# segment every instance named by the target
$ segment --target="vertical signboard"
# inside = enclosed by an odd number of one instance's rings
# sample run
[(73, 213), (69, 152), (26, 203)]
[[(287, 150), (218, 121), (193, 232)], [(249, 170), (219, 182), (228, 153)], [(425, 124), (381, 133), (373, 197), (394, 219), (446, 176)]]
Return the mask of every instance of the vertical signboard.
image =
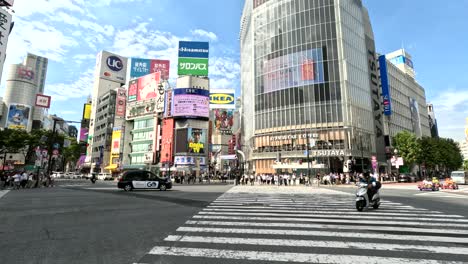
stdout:
[(80, 130), (80, 136), (79, 138), (80, 142), (87, 142), (88, 135), (89, 131), (89, 128), (82, 127)]
[(128, 102), (132, 102), (137, 100), (138, 86), (138, 80), (133, 80), (129, 82), (128, 93)]
[(161, 163), (167, 163), (172, 161), (173, 151), (174, 129), (174, 120), (171, 118), (167, 119), (164, 119), (162, 123), (162, 131), (161, 148), (160, 157)]
[(208, 76), (209, 45), (209, 42), (201, 42), (179, 41), (179, 51), (178, 55), (179, 59), (178, 64), (178, 75)]
[(91, 116), (91, 104), (89, 103), (85, 103), (87, 104), (84, 104), (83, 110), (83, 114), (82, 119), (85, 120), (89, 120)]
[(125, 117), (126, 105), (126, 91), (124, 88), (120, 88), (117, 90), (116, 105), (116, 109), (115, 116), (118, 117), (123, 118)]
[(384, 115), (389, 116), (392, 114), (391, 103), (390, 91), (388, 79), (387, 63), (385, 55), (380, 55), (379, 58), (380, 75), (381, 83), (381, 88), (383, 103), (384, 111)]
[(7, 45), (9, 36), (12, 17), (10, 13), (5, 9), (0, 9), (0, 80), (3, 71), (3, 67), (5, 62)]
[(419, 106), (417, 100), (414, 98), (409, 97), (409, 103), (411, 115), (411, 119), (413, 128), (413, 131), (417, 137), (421, 137), (422, 136), (421, 127), (420, 117), (419, 110)]
[(31, 107), (26, 105), (18, 104), (10, 104), (6, 123), (6, 127), (12, 129), (21, 129), (25, 130), (28, 128), (29, 120), (31, 113)]
[(112, 139), (111, 154), (119, 154), (120, 152), (121, 131), (121, 128), (119, 127), (115, 127), (114, 129), (113, 127)]

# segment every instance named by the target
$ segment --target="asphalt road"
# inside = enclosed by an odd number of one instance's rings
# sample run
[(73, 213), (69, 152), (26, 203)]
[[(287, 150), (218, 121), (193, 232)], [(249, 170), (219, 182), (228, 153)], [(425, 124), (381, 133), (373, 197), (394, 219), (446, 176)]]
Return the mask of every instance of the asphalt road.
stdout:
[(115, 189), (114, 183), (98, 182), (95, 186), (85, 181), (60, 182), (60, 187), (14, 191), (0, 193), (0, 263), (205, 263), (314, 263), (468, 263), (468, 193), (419, 192), (406, 187), (400, 188), (384, 185), (382, 192), (384, 203), (380, 209), (358, 213), (353, 206), (355, 188), (345, 187), (306, 188), (294, 187), (262, 187), (214, 185), (175, 186), (172, 191), (139, 191), (127, 193)]

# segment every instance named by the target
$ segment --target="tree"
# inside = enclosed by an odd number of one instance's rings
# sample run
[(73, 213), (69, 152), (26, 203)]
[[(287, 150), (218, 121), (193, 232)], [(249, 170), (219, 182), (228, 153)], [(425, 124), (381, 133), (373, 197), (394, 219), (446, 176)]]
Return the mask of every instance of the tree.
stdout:
[(468, 160), (464, 160), (463, 165), (463, 169), (466, 171), (468, 171)]
[(418, 161), (419, 156), (421, 151), (420, 145), (415, 135), (416, 134), (411, 133), (407, 131), (402, 131), (397, 134), (393, 139), (394, 146), (398, 151), (398, 156), (402, 157), (406, 164), (411, 165)]
[(82, 153), (82, 145), (79, 144), (74, 140), (70, 146), (68, 147), (63, 149), (63, 151), (64, 165), (68, 163), (69, 162), (72, 164), (76, 164)]

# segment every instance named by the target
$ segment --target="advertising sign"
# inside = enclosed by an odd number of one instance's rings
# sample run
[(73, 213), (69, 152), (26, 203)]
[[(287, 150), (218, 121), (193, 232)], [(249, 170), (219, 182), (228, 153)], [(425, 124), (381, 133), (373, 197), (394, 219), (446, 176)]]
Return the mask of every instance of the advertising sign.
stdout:
[(156, 105), (157, 103), (153, 100), (149, 100), (151, 101), (133, 102), (127, 103), (126, 118), (129, 120), (144, 116), (151, 115), (158, 113)]
[(126, 105), (126, 91), (124, 88), (120, 88), (117, 90), (116, 105), (116, 109), (115, 116), (118, 117), (124, 118), (125, 117)]
[(189, 128), (188, 131), (188, 152), (190, 153), (199, 154), (203, 154), (207, 152), (209, 150), (205, 150), (207, 139), (207, 130), (203, 129)]
[(199, 165), (206, 165), (206, 161), (205, 157), (198, 157), (180, 156), (176, 156), (175, 159), (175, 164), (178, 165), (196, 165), (198, 159)]
[(152, 73), (139, 78), (138, 80), (137, 101), (141, 101), (148, 100), (153, 98), (157, 98), (159, 94), (159, 88), (158, 86), (160, 82), (160, 77), (161, 73), (157, 72), (158, 73)]
[(16, 104), (10, 104), (6, 123), (6, 127), (12, 129), (22, 129), (26, 130), (28, 126), (31, 112), (31, 107), (26, 105)]
[(102, 51), (98, 56), (98, 65), (99, 73), (100, 78), (120, 83), (125, 83), (126, 81), (127, 62), (127, 58), (105, 51)]
[(131, 58), (130, 71), (130, 79), (138, 78), (146, 75), (150, 73), (150, 60), (148, 59), (135, 58)]
[(209, 43), (207, 42), (182, 41), (179, 41), (179, 50), (178, 57), (181, 58), (181, 57), (188, 58), (209, 58)]
[(80, 131), (80, 136), (79, 138), (80, 142), (87, 142), (88, 132), (89, 134), (89, 128), (81, 128)]
[(214, 115), (213, 130), (215, 135), (216, 134), (231, 135), (232, 133), (232, 128), (234, 124), (234, 110), (230, 109), (215, 109), (211, 111), (213, 111)]
[(210, 109), (235, 109), (235, 90), (233, 89), (211, 89), (210, 92)]
[(388, 79), (387, 63), (385, 55), (380, 55), (379, 58), (380, 74), (382, 93), (383, 105), (384, 111), (384, 115), (389, 116), (392, 114), (391, 103), (390, 91)]
[(168, 80), (169, 78), (170, 65), (170, 61), (168, 60), (151, 60), (150, 63), (150, 73), (160, 72), (161, 74), (161, 79), (164, 80)]
[(201, 42), (179, 41), (179, 52), (178, 71), (178, 75), (208, 76), (208, 69), (209, 47), (209, 42)]
[(128, 95), (128, 101), (130, 102), (135, 101), (137, 100), (138, 86), (138, 80), (133, 80), (129, 82)]
[(111, 153), (112, 154), (119, 154), (120, 152), (121, 133), (121, 129), (120, 127), (117, 127), (113, 128), (112, 138)]
[(422, 136), (421, 127), (420, 116), (419, 111), (419, 107), (418, 103), (416, 99), (410, 97), (409, 99), (409, 103), (411, 115), (411, 119), (413, 128), (413, 132), (415, 133), (417, 137), (421, 137)]
[(264, 92), (272, 92), (293, 87), (316, 84), (323, 83), (325, 79), (323, 61), (323, 54), (322, 49), (312, 49), (295, 53), (289, 54), (269, 60), (264, 61), (263, 67), (264, 81)]
[(178, 75), (184, 75), (203, 76), (208, 76), (208, 59), (198, 58), (179, 58), (178, 71)]
[(3, 71), (3, 67), (5, 62), (7, 45), (8, 44), (8, 40), (12, 18), (11, 14), (5, 9), (0, 9), (0, 78)]
[(162, 163), (172, 162), (173, 151), (173, 147), (174, 127), (174, 120), (172, 119), (164, 119), (162, 122), (162, 133), (160, 159)]
[(92, 110), (91, 105), (90, 103), (86, 103), (85, 105), (84, 103), (83, 111), (83, 115), (82, 119), (89, 120), (91, 116), (91, 112)]
[(35, 106), (39, 107), (48, 108), (46, 109), (50, 108), (51, 98), (51, 96), (49, 96), (41, 94), (36, 94)]
[(20, 79), (29, 81), (33, 81), (35, 77), (35, 73), (34, 72), (31, 68), (32, 67), (23, 67), (19, 66), (18, 68), (17, 66), (17, 72), (16, 77)]
[(174, 117), (188, 117), (186, 118), (194, 117), (198, 117), (209, 118), (209, 91), (207, 90), (192, 88), (179, 88), (173, 90), (173, 102), (172, 113)]

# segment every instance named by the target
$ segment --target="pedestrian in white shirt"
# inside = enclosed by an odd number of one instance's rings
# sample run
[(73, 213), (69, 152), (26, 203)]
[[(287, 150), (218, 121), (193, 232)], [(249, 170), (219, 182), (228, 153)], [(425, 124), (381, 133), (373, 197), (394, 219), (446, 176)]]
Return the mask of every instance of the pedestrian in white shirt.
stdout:
[(294, 174), (293, 173), (292, 178), (293, 185), (296, 185), (296, 174)]
[(13, 176), (14, 182), (14, 189), (18, 190), (20, 187), (21, 182), (22, 178), (21, 174), (18, 172)]

